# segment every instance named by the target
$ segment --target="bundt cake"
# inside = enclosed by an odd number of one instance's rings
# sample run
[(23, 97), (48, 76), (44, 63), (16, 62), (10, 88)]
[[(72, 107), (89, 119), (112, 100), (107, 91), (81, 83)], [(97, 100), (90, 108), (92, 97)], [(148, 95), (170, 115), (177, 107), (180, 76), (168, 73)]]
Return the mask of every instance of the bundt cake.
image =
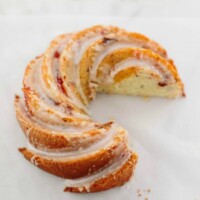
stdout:
[(127, 131), (114, 121), (110, 121), (105, 123), (96, 122), (90, 118), (87, 108), (88, 103), (95, 98), (96, 92), (100, 92), (147, 96), (155, 96), (172, 98), (184, 96), (184, 89), (175, 66), (172, 60), (168, 58), (166, 50), (157, 43), (142, 35), (137, 33), (128, 32), (122, 29), (111, 26), (95, 26), (79, 32), (60, 35), (51, 42), (45, 53), (32, 60), (28, 65), (25, 71), (23, 83), (23, 89), (24, 97), (15, 96), (15, 108), (18, 121), (28, 141), (28, 145), (24, 148), (19, 149), (26, 159), (38, 167), (52, 174), (65, 178), (65, 191), (76, 192), (96, 192), (105, 190), (122, 185), (129, 180), (133, 173), (137, 162), (137, 154), (129, 149), (128, 142)]

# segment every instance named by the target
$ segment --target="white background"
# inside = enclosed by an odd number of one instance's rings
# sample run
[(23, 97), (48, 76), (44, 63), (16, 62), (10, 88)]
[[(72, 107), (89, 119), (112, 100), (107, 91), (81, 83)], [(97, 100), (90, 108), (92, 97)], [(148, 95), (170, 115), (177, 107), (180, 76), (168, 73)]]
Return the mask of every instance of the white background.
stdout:
[(165, 17), (169, 18), (180, 17), (200, 17), (200, 11), (199, 13), (200, 5), (200, 0), (0, 0), (0, 14), (7, 15), (50, 15), (54, 14), (61, 15), (65, 15), (72, 16), (70, 15), (91, 16), (115, 16), (148, 17)]
[[(1, 103), (0, 124), (0, 199), (13, 200), (28, 200), (42, 199), (55, 200), (110, 199), (143, 200), (147, 198), (151, 200), (200, 200), (200, 125), (199, 121), (200, 115), (200, 76), (200, 20), (191, 17), (199, 17), (199, 1), (147, 1), (132, 1), (128, 0), (122, 1), (107, 0), (106, 5), (99, 1), (80, 1), (76, 0), (64, 1), (38, 1), (4, 1), (0, 0), (0, 14), (5, 16), (0, 16), (0, 56), (1, 60), (0, 69), (0, 99)], [(63, 179), (48, 174), (31, 165), (18, 153), (17, 148), (25, 145), (25, 139), (16, 121), (13, 105), (14, 93), (20, 93), (21, 82), (26, 64), (34, 57), (43, 52), (52, 38), (58, 34), (70, 31), (76, 31), (95, 24), (108, 24), (117, 25), (126, 29), (143, 33), (162, 44), (166, 48), (178, 67), (179, 73), (185, 84), (187, 97), (183, 99), (172, 100), (158, 99), (153, 98), (147, 101), (137, 97), (98, 95), (96, 101), (90, 105), (94, 118), (103, 121), (114, 119), (125, 127), (129, 131), (131, 147), (139, 154), (139, 161), (134, 178), (125, 186), (102, 193), (81, 195), (66, 193), (62, 192), (63, 186)], [(149, 17), (142, 19), (135, 19), (139, 17)], [(139, 189), (142, 196), (138, 196)], [(183, 17), (178, 19), (173, 17)], [(150, 193), (145, 192), (150, 189)], [(96, 17), (100, 15), (105, 17)], [(116, 17), (109, 17), (111, 15)]]

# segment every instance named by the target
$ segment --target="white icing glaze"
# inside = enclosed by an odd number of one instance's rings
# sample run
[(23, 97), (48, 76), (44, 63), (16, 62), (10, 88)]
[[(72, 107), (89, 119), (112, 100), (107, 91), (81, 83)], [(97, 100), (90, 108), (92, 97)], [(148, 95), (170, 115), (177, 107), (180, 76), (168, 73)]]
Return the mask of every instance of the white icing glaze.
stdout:
[[(47, 88), (45, 83), (43, 79), (40, 79), (42, 88), (46, 95), (56, 101), (59, 101), (59, 99), (55, 97), (59, 97), (65, 100), (69, 101), (69, 97), (68, 99), (61, 91), (60, 92), (57, 83), (57, 76), (59, 76), (59, 69), (58, 71), (59, 65), (59, 59), (54, 57), (55, 52), (61, 53), (66, 45), (67, 45), (71, 37), (71, 35), (67, 34), (63, 38), (59, 37), (54, 40), (59, 43), (55, 46), (54, 47), (51, 43), (45, 54), (45, 56), (46, 62), (42, 64), (44, 65), (48, 68), (46, 68), (47, 72), (53, 79), (51, 82), (51, 87)], [(55, 43), (54, 41), (53, 43)]]
[[(46, 64), (47, 70), (47, 74), (50, 75), (49, 82), (50, 87), (48, 88), (46, 84), (46, 80), (42, 73), (42, 57), (36, 60), (36, 63), (32, 65), (32, 70), (25, 80), (27, 87), (29, 87), (33, 90), (37, 91), (38, 96), (36, 95), (33, 99), (38, 97), (39, 105), (38, 113), (32, 117), (28, 113), (26, 109), (24, 109), (24, 105), (21, 106), (25, 116), (32, 123), (38, 124), (41, 128), (47, 129), (56, 134), (60, 131), (68, 136), (71, 134), (82, 134), (82, 132), (97, 129), (96, 123), (82, 120), (80, 124), (76, 126), (69, 125), (66, 123), (60, 123), (61, 119), (71, 117), (85, 119), (90, 118), (85, 114), (83, 114), (72, 109), (68, 105), (69, 102), (74, 104), (78, 107), (87, 110), (71, 87), (75, 83), (77, 89), (85, 104), (88, 103), (80, 82), (80, 62), (87, 49), (93, 44), (99, 40), (100, 44), (96, 44), (92, 47), (96, 52), (97, 56), (93, 59), (94, 63), (90, 71), (90, 85), (91, 89), (95, 89), (100, 80), (97, 80), (97, 71), (100, 64), (106, 56), (114, 51), (124, 48), (135, 48), (142, 47), (142, 44), (133, 40), (129, 41), (128, 42), (127, 37), (120, 35), (118, 40), (116, 34), (106, 34), (110, 30), (103, 31), (101, 30), (97, 33), (91, 32), (76, 40), (70, 40), (70, 35), (57, 40), (58, 44), (46, 51), (45, 57), (47, 60)], [(130, 157), (131, 153), (128, 149), (127, 138), (127, 133), (114, 122), (109, 129), (101, 129), (101, 135), (98, 140), (86, 146), (82, 146), (72, 150), (65, 148), (51, 149), (45, 147), (41, 147), (34, 142), (35, 147), (29, 143), (26, 148), (35, 154), (30, 161), (37, 165), (35, 157), (39, 156), (53, 160), (67, 160), (81, 158), (89, 156), (109, 147), (112, 147), (113, 143), (119, 145), (111, 150), (114, 155), (114, 157), (109, 164), (93, 174), (88, 176), (73, 180), (66, 180), (66, 187), (78, 187), (81, 192), (85, 188), (89, 193), (91, 184), (98, 180), (116, 172), (119, 169), (127, 162)], [(164, 72), (151, 63), (146, 61), (142, 61), (136, 58), (129, 58), (117, 63), (113, 68), (115, 69), (104, 76), (104, 81), (106, 84), (112, 82), (114, 76), (122, 70), (127, 68), (136, 66), (150, 69), (162, 77)], [(70, 78), (70, 80), (65, 79), (63, 71), (58, 71), (65, 66), (60, 66), (60, 62), (58, 58), (63, 51), (62, 58), (69, 59), (73, 62), (74, 72)], [(61, 76), (63, 77), (62, 81), (66, 80), (65, 84), (66, 94), (58, 80)], [(72, 45), (69, 52), (64, 51), (68, 48), (64, 48), (68, 45)], [(56, 114), (52, 115), (45, 111), (49, 110)], [(26, 133), (27, 137), (29, 137), (29, 128)], [(58, 52), (59, 56), (55, 56), (55, 52)], [(62, 103), (66, 103), (67, 109)], [(165, 67), (161, 66), (161, 68), (166, 69)], [(47, 121), (43, 120), (44, 117)]]
[[(32, 96), (32, 100), (38, 100), (39, 107), (30, 113), (35, 116), (30, 116), (29, 110), (25, 108), (23, 103), (20, 103), (20, 108), (24, 116), (33, 126), (36, 125), (40, 128), (47, 129), (51, 134), (63, 134), (73, 149), (74, 144), (80, 144), (87, 143), (85, 138), (78, 137), (85, 131), (92, 131), (99, 128), (98, 124), (92, 121), (81, 120), (82, 122), (76, 124), (67, 124), (63, 118), (67, 118), (73, 121), (71, 117), (85, 119), (89, 118), (87, 114), (83, 114), (73, 109), (69, 102), (86, 111), (88, 110), (84, 104), (88, 103), (80, 82), (80, 62), (87, 49), (90, 47), (94, 48), (97, 56), (94, 56), (93, 65), (90, 71), (89, 84), (91, 90), (95, 93), (96, 86), (101, 82), (97, 78), (97, 73), (99, 65), (106, 56), (114, 51), (124, 48), (152, 47), (152, 43), (148, 41), (146, 45), (133, 39), (129, 41), (129, 37), (122, 31), (116, 31), (117, 33), (111, 32), (112, 28), (104, 27), (95, 31), (91, 31), (79, 39), (75, 38), (71, 40), (70, 35), (66, 34), (65, 37), (56, 38), (45, 53), (46, 62), (42, 61), (43, 57), (38, 58), (32, 66), (31, 72), (25, 79), (26, 86), (38, 93)], [(38, 157), (61, 161), (86, 157), (99, 153), (99, 150), (106, 150), (110, 148), (112, 157), (107, 165), (102, 167), (99, 171), (85, 177), (73, 180), (66, 180), (66, 187), (78, 187), (80, 192), (86, 189), (89, 193), (91, 184), (98, 180), (116, 172), (119, 169), (127, 162), (133, 163), (127, 160), (132, 156), (127, 143), (127, 134), (125, 130), (120, 127), (114, 122), (110, 128), (100, 128), (100, 135), (96, 134), (94, 137), (102, 136), (87, 145), (76, 148), (72, 150), (68, 147), (64, 148), (50, 149), (41, 142), (35, 138), (32, 138), (34, 146), (28, 142), (27, 149), (35, 155), (30, 159), (33, 164), (38, 165), (37, 160)], [(107, 71), (110, 73), (104, 76), (104, 82), (108, 83), (112, 82), (114, 76), (122, 70), (134, 66), (146, 68), (150, 69), (162, 77), (168, 73), (167, 67), (161, 66), (165, 73), (152, 63), (131, 58), (128, 58), (112, 66), (113, 71)], [(63, 76), (66, 75), (64, 71), (62, 71), (65, 66), (60, 64), (64, 59), (73, 62), (73, 70), (70, 80)], [(84, 102), (81, 101), (71, 87), (75, 85)], [(62, 76), (61, 83), (65, 80), (64, 84), (65, 88), (63, 89), (59, 79)], [(48, 76), (42, 76), (42, 69), (46, 72)], [(70, 144), (73, 134), (76, 141)], [(31, 129), (27, 129), (26, 134), (28, 138)], [(90, 46), (97, 41), (101, 43)], [(62, 59), (58, 59), (62, 53)], [(93, 165), (89, 171), (92, 172)], [(114, 175), (114, 179), (118, 178)]]
[(60, 102), (60, 100), (64, 101), (65, 102), (70, 102), (81, 108), (87, 113), (88, 113), (88, 111), (85, 105), (78, 99), (76, 97), (73, 93), (69, 88), (70, 87), (66, 88), (68, 93), (71, 98), (70, 98), (63, 94), (63, 92), (59, 89), (57, 81), (57, 77), (61, 77), (59, 69), (60, 69), (60, 63), (59, 58), (55, 58), (54, 54), (57, 52), (60, 54), (68, 43), (69, 43), (71, 36), (71, 34), (66, 34), (64, 38), (60, 39), (62, 38), (57, 39), (58, 45), (56, 45), (53, 49), (51, 46), (50, 50), (47, 51), (45, 55), (47, 60), (47, 70), (51, 77), (53, 77), (53, 81), (51, 81), (51, 87), (49, 88), (47, 88), (42, 77), (40, 80), (41, 85), (44, 91), (47, 95), (49, 97), (50, 97), (56, 101)]
[[(27, 148), (31, 151), (38, 155), (45, 157), (53, 158), (57, 159), (58, 158), (64, 159), (62, 158), (73, 159), (79, 157), (87, 156), (87, 155), (99, 150), (100, 149), (105, 148), (112, 144), (113, 140), (113, 136), (121, 129), (119, 128), (117, 128), (117, 124), (114, 123), (111, 128), (105, 135), (105, 137), (88, 147), (84, 149), (80, 149), (76, 151), (66, 152), (59, 152), (58, 150), (55, 152), (51, 152), (47, 150), (49, 149), (43, 150), (39, 150), (29, 143), (27, 144)], [(118, 147), (120, 150), (120, 143)]]
[(159, 70), (155, 68), (156, 67), (151, 64), (152, 63), (147, 63), (147, 62), (142, 60), (138, 60), (135, 58), (128, 58), (120, 62), (115, 65), (115, 69), (112, 71), (111, 75), (114, 75), (120, 71), (129, 67), (135, 66), (140, 67), (148, 68), (155, 72), (156, 72), (161, 75), (162, 75)]
[[(36, 95), (35, 98), (37, 99), (40, 106), (38, 110), (37, 109), (38, 113), (36, 113), (36, 117), (37, 117), (42, 120), (44, 119), (48, 120), (47, 119), (53, 122), (55, 122), (59, 124), (64, 124), (62, 118), (73, 117), (71, 116), (84, 119), (89, 119), (88, 115), (77, 112), (76, 113), (73, 109), (72, 111), (61, 105), (57, 106), (54, 101), (47, 97), (45, 93), (42, 91), (40, 83), (41, 83), (40, 79), (42, 78), (41, 75), (41, 68), (42, 56), (41, 58), (36, 60), (35, 64), (33, 64), (31, 74), (26, 79), (26, 85), (38, 93), (40, 98), (39, 99)], [(55, 114), (53, 114), (49, 115), (48, 110), (52, 110)]]
[(32, 161), (30, 162), (37, 166), (38, 164), (36, 160), (37, 156), (35, 154), (34, 156), (32, 156), (30, 161)]
[(133, 43), (127, 42), (117, 42), (115, 43), (110, 45), (105, 48), (101, 49), (103, 50), (99, 52), (99, 53), (94, 61), (91, 71), (90, 75), (90, 79), (94, 81), (96, 81), (96, 76), (97, 70), (99, 65), (106, 56), (112, 52), (116, 50), (118, 50), (124, 48), (133, 47), (131, 48), (137, 47), (139, 46)]
[[(61, 126), (49, 124), (50, 123), (45, 123), (38, 119), (32, 116), (29, 116), (26, 107), (23, 102), (24, 102), (24, 100), (20, 100), (19, 104), (19, 108), (21, 112), (21, 114), (23, 114), (26, 119), (30, 121), (30, 122), (40, 126), (49, 130), (53, 134), (59, 131), (62, 131), (62, 133), (65, 133), (69, 135), (72, 134), (82, 134), (84, 132), (95, 129), (95, 123), (93, 122), (89, 123), (88, 122), (86, 126)], [(28, 137), (30, 130), (29, 128), (27, 131), (27, 137)]]
[(125, 157), (120, 158), (114, 162), (110, 165), (99, 171), (94, 174), (84, 177), (76, 179), (66, 179), (64, 183), (65, 185), (65, 187), (76, 187), (81, 188), (85, 187), (88, 192), (90, 187), (95, 181), (98, 181), (100, 179), (105, 178), (111, 174), (115, 173), (118, 170), (127, 162), (131, 155), (131, 153), (129, 152), (125, 152), (127, 153), (123, 156)]
[[(78, 65), (80, 62), (83, 55), (87, 49), (91, 44), (95, 42), (99, 39), (103, 37), (100, 35), (96, 35), (90, 38), (84, 38), (84, 40), (83, 41), (79, 41), (81, 42), (75, 47), (77, 48), (73, 48), (75, 52), (74, 63), (78, 68)], [(77, 45), (77, 42), (76, 43)]]
[(115, 69), (112, 71), (111, 72), (109, 76), (106, 80), (106, 83), (110, 83), (113, 82), (113, 77), (118, 73), (121, 71), (130, 67), (138, 67), (145, 68), (149, 69), (158, 75), (163, 79), (164, 79), (163, 75), (158, 69), (153, 66), (154, 65), (145, 61), (139, 60), (138, 60), (134, 58), (128, 58), (120, 62), (115, 65)]
[(74, 63), (75, 75), (74, 79), (79, 92), (85, 103), (86, 101), (87, 103), (87, 99), (83, 91), (82, 87), (80, 83), (80, 63), (82, 56), (90, 45), (94, 42), (101, 38), (101, 37), (102, 36), (98, 35), (87, 39), (86, 37), (83, 41), (76, 42), (72, 48), (75, 53), (74, 58)]

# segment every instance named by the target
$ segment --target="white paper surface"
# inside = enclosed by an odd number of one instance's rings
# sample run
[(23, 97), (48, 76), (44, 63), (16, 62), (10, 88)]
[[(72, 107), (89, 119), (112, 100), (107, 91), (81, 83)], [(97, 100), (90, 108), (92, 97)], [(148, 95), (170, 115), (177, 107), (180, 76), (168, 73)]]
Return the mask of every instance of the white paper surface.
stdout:
[[(22, 17), (16, 18), (12, 17), (6, 18), (1, 17), (0, 22), (0, 55), (1, 59), (0, 70), (0, 100), (1, 104), (0, 119), (0, 199), (41, 200), (45, 199), (52, 200), (70, 200), (115, 199), (138, 200), (148, 198), (148, 200), (200, 200), (200, 76), (200, 20), (194, 19), (189, 20), (181, 19), (162, 20), (152, 19), (114, 18), (60, 17)], [(113, 95), (98, 95), (96, 101), (91, 104), (91, 110), (94, 118), (103, 121), (114, 119), (129, 131), (131, 147), (139, 154), (139, 160), (134, 178), (125, 186), (101, 193), (80, 195), (62, 192), (64, 180), (49, 174), (33, 166), (18, 153), (17, 148), (25, 144), (26, 140), (16, 121), (13, 103), (14, 93), (21, 93), (20, 89), (24, 70), (29, 60), (43, 52), (52, 38), (58, 34), (82, 29), (99, 23), (117, 25), (129, 30), (143, 33), (162, 44), (167, 49), (170, 56), (174, 59), (185, 86), (187, 97), (183, 99), (171, 100), (153, 98), (148, 101), (137, 97)]]

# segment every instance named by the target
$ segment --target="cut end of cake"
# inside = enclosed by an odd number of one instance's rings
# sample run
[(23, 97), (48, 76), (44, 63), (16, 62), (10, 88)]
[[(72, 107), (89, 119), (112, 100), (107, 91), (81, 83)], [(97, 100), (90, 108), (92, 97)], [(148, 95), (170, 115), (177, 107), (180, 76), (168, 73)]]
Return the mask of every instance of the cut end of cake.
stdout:
[(153, 74), (148, 72), (142, 73), (138, 72), (137, 74), (127, 74), (127, 76), (125, 79), (124, 74), (119, 74), (116, 78), (116, 82), (108, 83), (110, 84), (100, 85), (97, 89), (97, 91), (100, 92), (112, 94), (133, 95), (133, 96), (154, 97), (174, 98), (181, 97), (185, 97), (185, 94), (182, 82), (178, 81), (174, 83), (168, 84), (158, 80), (160, 79)]
[(87, 109), (89, 102), (95, 98), (96, 92), (103, 92), (113, 94), (118, 94), (149, 97), (152, 96), (170, 98), (185, 96), (184, 87), (177, 70), (172, 60), (168, 57), (165, 49), (154, 41), (141, 34), (127, 31), (113, 26), (95, 26), (75, 33), (64, 34), (57, 37), (52, 41), (44, 54), (30, 61), (25, 71), (23, 83), (23, 88), (24, 98), (15, 97), (15, 104), (16, 116), (21, 127), (28, 141), (27, 147), (18, 149), (22, 155), (34, 165), (47, 172), (66, 179), (64, 191), (77, 193), (98, 192), (110, 189), (124, 184), (129, 181), (134, 172), (138, 157), (129, 148), (127, 131), (115, 122), (99, 123), (90, 118)]

